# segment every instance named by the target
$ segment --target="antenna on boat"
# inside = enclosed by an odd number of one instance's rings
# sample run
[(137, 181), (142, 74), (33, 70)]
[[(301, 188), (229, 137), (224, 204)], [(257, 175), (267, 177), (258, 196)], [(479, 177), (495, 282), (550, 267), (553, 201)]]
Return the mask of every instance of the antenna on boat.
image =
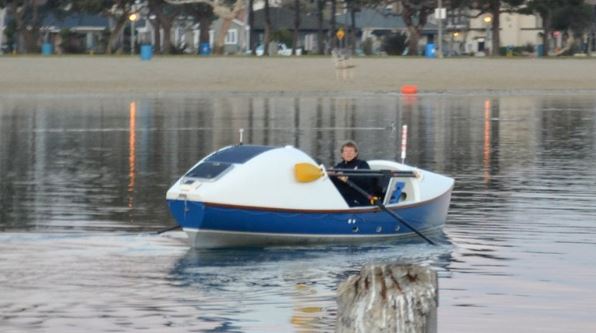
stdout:
[(240, 128), (239, 131), (239, 145), (242, 145), (243, 143), (243, 136), (244, 128)]
[(401, 148), (401, 163), (404, 164), (405, 164), (406, 153), (407, 141), (407, 125), (403, 125), (402, 128)]

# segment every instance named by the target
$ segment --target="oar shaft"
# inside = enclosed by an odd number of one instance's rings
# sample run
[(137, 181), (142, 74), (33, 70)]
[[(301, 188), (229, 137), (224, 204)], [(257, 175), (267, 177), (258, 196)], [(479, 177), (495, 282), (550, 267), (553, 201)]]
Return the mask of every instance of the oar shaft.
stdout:
[(434, 242), (425, 236), (413, 227), (400, 216), (396, 213), (388, 209), (387, 207), (380, 203), (377, 203), (378, 208), (379, 207), (387, 213), (392, 216), (415, 233), (420, 237), (432, 245), (436, 245)]
[(403, 177), (415, 178), (417, 175), (415, 171), (404, 171), (382, 170), (370, 170), (348, 169), (330, 169), (326, 171), (328, 175), (333, 177), (340, 176), (350, 176), (361, 177), (380, 176)]
[[(389, 215), (393, 217), (399, 222), (404, 225), (423, 239), (427, 242), (432, 245), (436, 245), (434, 242), (425, 236), (417, 230), (396, 213), (390, 210), (384, 205), (380, 201), (376, 201), (376, 205), (382, 210), (389, 214)], [(370, 200), (373, 196), (349, 180), (345, 180), (346, 184), (348, 185), (358, 192), (366, 197)]]
[(179, 225), (178, 225), (171, 227), (157, 231), (156, 234), (159, 234), (157, 235), (170, 231), (179, 229), (183, 228)]

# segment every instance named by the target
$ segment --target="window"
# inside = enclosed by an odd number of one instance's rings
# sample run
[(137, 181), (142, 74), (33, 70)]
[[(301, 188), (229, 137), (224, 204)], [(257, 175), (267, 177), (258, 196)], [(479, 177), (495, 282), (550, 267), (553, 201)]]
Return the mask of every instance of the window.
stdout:
[(229, 29), (227, 32), (225, 40), (225, 44), (228, 45), (236, 45), (238, 42), (238, 30), (236, 29)]
[(185, 177), (197, 178), (210, 179), (214, 179), (220, 175), (229, 168), (231, 167), (231, 164), (227, 163), (209, 162), (205, 162), (198, 165), (186, 174)]
[(242, 164), (256, 156), (271, 149), (276, 148), (271, 146), (249, 145), (236, 145), (216, 152), (205, 160), (210, 162), (229, 163), (235, 163)]

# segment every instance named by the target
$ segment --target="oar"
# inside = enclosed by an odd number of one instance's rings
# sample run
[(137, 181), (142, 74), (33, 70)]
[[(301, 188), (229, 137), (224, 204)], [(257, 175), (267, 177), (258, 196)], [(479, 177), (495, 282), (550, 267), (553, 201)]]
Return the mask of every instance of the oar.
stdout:
[(345, 183), (361, 194), (368, 198), (370, 201), (375, 203), (379, 208), (387, 213), (396, 219), (396, 220), (404, 225), (430, 244), (432, 245), (436, 245), (434, 242), (425, 236), (417, 230), (396, 213), (390, 210), (384, 205), (383, 205), (381, 201), (374, 197), (364, 190), (357, 185), (352, 182), (346, 178)]
[[(379, 170), (361, 169), (328, 169), (326, 171), (329, 176), (343, 176), (362, 177), (379, 176), (402, 177), (418, 177), (418, 174), (414, 171)], [(294, 168), (294, 173), (297, 181), (306, 183), (314, 181), (324, 176), (325, 172), (319, 167), (310, 163), (297, 163)]]
[(382, 170), (360, 169), (327, 169), (326, 171), (329, 176), (341, 176), (364, 177), (379, 176), (402, 177), (407, 177), (416, 178), (417, 176), (416, 172), (412, 170)]
[(177, 225), (172, 227), (171, 227), (157, 231), (156, 234), (158, 235), (166, 232), (175, 230), (183, 228), (179, 225)]
[[(311, 182), (320, 178), (325, 174), (319, 167), (310, 163), (299, 163), (295, 165), (294, 170), (296, 180), (300, 182)], [(386, 212), (398, 221), (404, 225), (430, 244), (435, 245), (434, 242), (426, 237), (412, 226), (400, 216), (396, 213), (386, 208), (380, 201), (375, 199), (374, 202), (380, 209)], [(375, 198), (374, 197), (352, 182), (348, 178), (345, 183), (370, 200)], [(332, 174), (329, 169), (328, 175), (337, 177), (342, 176), (346, 176), (350, 175), (345, 171), (357, 171), (355, 170), (341, 170), (341, 173)], [(361, 169), (356, 172), (364, 174)], [(416, 177), (415, 171), (411, 173)], [(371, 174), (365, 174), (369, 176)]]

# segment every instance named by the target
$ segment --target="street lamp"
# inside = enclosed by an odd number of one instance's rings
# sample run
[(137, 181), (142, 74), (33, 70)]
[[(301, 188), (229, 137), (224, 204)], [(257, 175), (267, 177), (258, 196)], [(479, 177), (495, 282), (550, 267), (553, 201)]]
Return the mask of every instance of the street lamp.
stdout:
[[(483, 18), (483, 22), (484, 22), (486, 26), (485, 39), (485, 49), (487, 49), (490, 37), (490, 28), (492, 20), (492, 16), (488, 15)], [(487, 54), (488, 56), (488, 51)]]
[(137, 19), (138, 21), (139, 15), (136, 13), (131, 13), (128, 18), (130, 22), (131, 36), (130, 46), (131, 50), (130, 49), (131, 55), (134, 55), (135, 36), (134, 32), (135, 28), (135, 23)]

